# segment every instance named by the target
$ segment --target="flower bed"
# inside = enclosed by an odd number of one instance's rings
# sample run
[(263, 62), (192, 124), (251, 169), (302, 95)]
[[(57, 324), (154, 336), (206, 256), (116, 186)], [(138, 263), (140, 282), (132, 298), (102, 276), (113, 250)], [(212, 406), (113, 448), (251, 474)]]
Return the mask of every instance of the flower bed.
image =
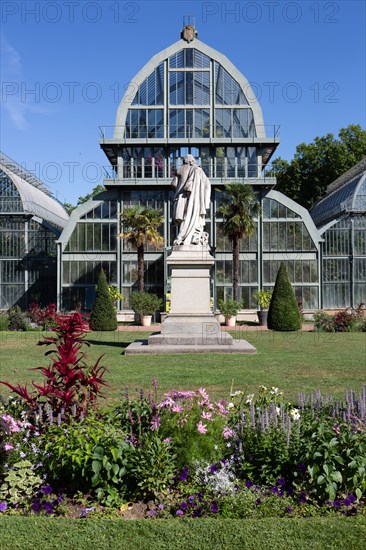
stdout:
[(308, 516), (336, 514), (351, 515), (365, 514), (364, 499), (366, 491), (366, 387), (357, 395), (348, 391), (343, 402), (335, 401), (318, 393), (308, 396), (300, 395), (296, 404), (289, 403), (278, 388), (260, 387), (256, 395), (233, 389), (228, 400), (212, 401), (204, 388), (186, 391), (174, 389), (160, 397), (155, 379), (147, 396), (142, 390), (132, 397), (128, 391), (118, 405), (104, 410), (96, 406), (106, 371), (99, 363), (90, 366), (81, 349), (86, 329), (78, 313), (69, 318), (60, 319), (55, 336), (42, 342), (56, 346), (51, 365), (41, 369), (45, 379), (43, 386), (36, 385), (33, 393), (24, 386), (10, 387), (19, 396), (2, 403), (0, 410), (0, 514), (68, 515), (72, 517), (98, 516), (102, 514), (152, 518), (211, 517), (239, 518)]

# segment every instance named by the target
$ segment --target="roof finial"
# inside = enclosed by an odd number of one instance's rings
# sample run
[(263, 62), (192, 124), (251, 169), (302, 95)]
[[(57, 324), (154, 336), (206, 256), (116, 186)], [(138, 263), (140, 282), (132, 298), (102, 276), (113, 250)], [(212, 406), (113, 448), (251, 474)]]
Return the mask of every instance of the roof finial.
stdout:
[(195, 28), (195, 17), (191, 15), (185, 15), (183, 18), (183, 29), (181, 33), (181, 38), (187, 41), (188, 43), (194, 40), (197, 36), (197, 32)]

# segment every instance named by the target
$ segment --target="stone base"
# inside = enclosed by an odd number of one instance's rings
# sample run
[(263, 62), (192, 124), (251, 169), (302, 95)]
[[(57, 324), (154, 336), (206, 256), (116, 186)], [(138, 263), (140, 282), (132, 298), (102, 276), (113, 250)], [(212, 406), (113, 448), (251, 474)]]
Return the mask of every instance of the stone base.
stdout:
[(256, 348), (244, 340), (233, 340), (232, 345), (223, 344), (191, 345), (160, 345), (157, 343), (153, 345), (148, 344), (148, 340), (137, 340), (128, 346), (125, 350), (124, 354), (159, 355), (192, 354), (229, 354), (256, 354)]

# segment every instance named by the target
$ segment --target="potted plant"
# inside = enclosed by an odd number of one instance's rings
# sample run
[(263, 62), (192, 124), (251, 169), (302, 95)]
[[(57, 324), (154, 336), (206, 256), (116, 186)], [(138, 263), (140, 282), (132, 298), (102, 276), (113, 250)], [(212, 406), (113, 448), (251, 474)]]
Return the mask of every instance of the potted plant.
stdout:
[(220, 310), (222, 314), (225, 318), (225, 322), (226, 326), (236, 326), (236, 317), (241, 306), (239, 303), (232, 299), (228, 298), (225, 303), (224, 300), (219, 300), (218, 304)]
[(260, 326), (267, 326), (268, 309), (270, 305), (272, 294), (272, 290), (267, 289), (267, 290), (261, 289), (263, 290), (256, 291), (253, 296), (258, 302), (260, 308), (257, 312), (259, 322)]
[(133, 310), (139, 315), (140, 321), (142, 326), (151, 326), (151, 319), (156, 310), (160, 308), (162, 304), (162, 299), (156, 295), (143, 291), (132, 292), (130, 299), (130, 305)]

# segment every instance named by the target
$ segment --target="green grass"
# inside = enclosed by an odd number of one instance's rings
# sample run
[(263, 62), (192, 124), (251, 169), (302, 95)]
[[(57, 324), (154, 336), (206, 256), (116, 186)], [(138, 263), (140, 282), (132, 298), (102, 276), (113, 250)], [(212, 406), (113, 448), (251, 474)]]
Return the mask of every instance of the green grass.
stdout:
[(273, 518), (257, 520), (218, 520), (212, 519), (190, 520), (155, 520), (149, 521), (101, 520), (69, 520), (61, 518), (11, 517), (2, 517), (0, 521), (0, 537), (2, 550), (32, 550), (36, 548), (66, 550), (78, 549), (119, 550), (174, 550), (191, 548), (197, 550), (234, 549), (262, 550), (266, 548), (273, 550), (308, 550), (333, 549), (358, 550), (363, 548), (366, 535), (366, 521), (361, 518), (297, 518), (281, 519)]
[[(115, 401), (124, 391), (126, 386), (133, 390), (137, 387), (150, 388), (153, 375), (157, 377), (160, 394), (172, 388), (191, 389), (202, 386), (215, 397), (227, 397), (232, 383), (235, 389), (244, 389), (251, 393), (257, 391), (259, 385), (280, 387), (289, 399), (296, 399), (299, 390), (307, 393), (319, 389), (325, 394), (342, 397), (347, 389), (359, 390), (366, 381), (366, 333), (280, 333), (264, 331), (246, 331), (244, 326), (242, 332), (232, 334), (237, 338), (245, 338), (257, 348), (256, 356), (211, 354), (164, 356), (127, 356), (123, 354), (125, 347), (133, 340), (146, 338), (148, 333), (125, 331), (91, 333), (87, 336), (92, 346), (85, 349), (91, 360), (95, 361), (103, 353), (103, 363), (109, 370), (105, 378), (111, 387), (106, 390), (107, 399)], [(0, 379), (15, 383), (23, 383), (41, 379), (41, 375), (29, 368), (48, 365), (49, 359), (43, 356), (47, 348), (35, 345), (40, 337), (38, 333), (32, 332), (21, 333), (1, 332), (0, 337)], [(6, 395), (7, 389), (3, 386), (0, 391)]]

